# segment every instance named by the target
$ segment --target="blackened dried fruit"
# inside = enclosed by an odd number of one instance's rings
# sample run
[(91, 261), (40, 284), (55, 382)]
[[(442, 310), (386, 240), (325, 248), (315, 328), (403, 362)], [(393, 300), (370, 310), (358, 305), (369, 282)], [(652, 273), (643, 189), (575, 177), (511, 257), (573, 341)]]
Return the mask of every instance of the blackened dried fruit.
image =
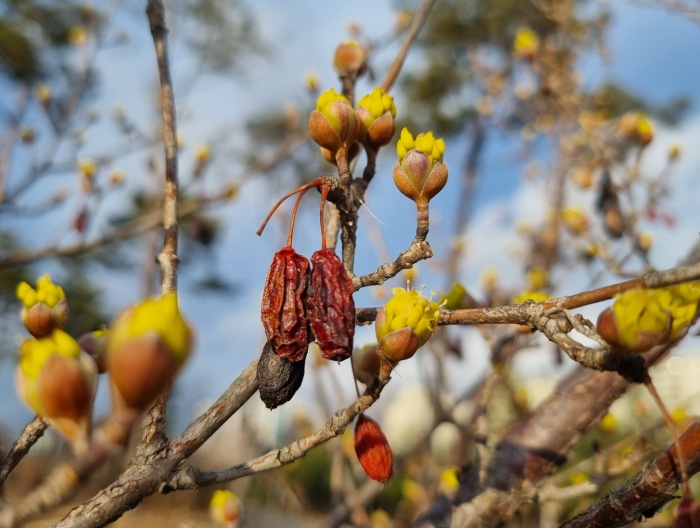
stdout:
[(289, 401), (300, 387), (304, 378), (305, 365), (304, 361), (291, 362), (284, 358), (278, 356), (274, 353), (270, 344), (266, 342), (257, 366), (256, 376), (258, 381), (260, 398), (270, 410)]
[(385, 436), (377, 422), (363, 414), (359, 414), (355, 428), (354, 446), (359, 462), (368, 476), (373, 479), (383, 483), (389, 480), (393, 473), (393, 455)]
[(314, 253), (311, 258), (312, 267), (308, 300), (309, 310), (309, 319), (311, 328), (324, 358), (331, 360), (341, 361), (350, 357), (353, 347), (353, 340), (355, 328), (355, 307), (352, 295), (354, 290), (353, 285), (341, 261), (333, 250), (324, 248)]
[(310, 338), (308, 331), (308, 322), (305, 299), (309, 281), (310, 265), (308, 259), (297, 253), (290, 245), (275, 253), (266, 279), (261, 306), (261, 318), (268, 341), (274, 352), (279, 356), (293, 362), (305, 359)]

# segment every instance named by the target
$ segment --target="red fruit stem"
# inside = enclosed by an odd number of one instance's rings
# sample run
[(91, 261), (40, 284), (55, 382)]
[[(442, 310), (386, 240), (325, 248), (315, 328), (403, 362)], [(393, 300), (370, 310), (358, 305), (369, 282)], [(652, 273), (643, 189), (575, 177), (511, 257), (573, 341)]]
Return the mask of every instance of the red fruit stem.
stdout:
[(284, 201), (295, 194), (301, 193), (295, 205), (293, 212), (287, 244), (287, 247), (291, 247), (293, 228), (297, 209), (300, 201), (306, 191), (312, 187), (316, 187), (322, 184), (324, 179), (320, 177), (296, 189), (291, 191), (281, 198), (273, 207), (256, 233), (259, 237), (261, 235), (270, 219), (275, 212)]
[(322, 242), (322, 250), (326, 251), (327, 247), (325, 233), (324, 211), (326, 200), (330, 190), (329, 187), (325, 185), (321, 187), (320, 216), (320, 226)]
[(688, 481), (688, 476), (685, 458), (681, 450), (679, 437), (673, 420), (660, 397), (650, 377), (647, 377), (644, 383), (647, 389), (657, 405), (663, 417), (667, 427), (672, 434), (675, 453), (680, 472), (681, 480), (681, 488), (684, 499), (693, 500)]

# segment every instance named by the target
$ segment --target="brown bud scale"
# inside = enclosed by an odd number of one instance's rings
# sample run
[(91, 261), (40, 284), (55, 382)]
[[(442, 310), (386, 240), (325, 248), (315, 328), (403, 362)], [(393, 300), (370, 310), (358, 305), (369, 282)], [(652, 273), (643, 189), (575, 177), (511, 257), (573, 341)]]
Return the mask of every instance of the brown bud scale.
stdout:
[(261, 318), (268, 341), (275, 354), (290, 361), (299, 361), (305, 358), (309, 342), (308, 321), (306, 313), (305, 298), (309, 281), (309, 260), (298, 254), (293, 248), (288, 246), (275, 253), (266, 278), (261, 306)]
[(354, 289), (352, 283), (341, 261), (332, 249), (322, 249), (312, 254), (311, 261), (313, 268), (311, 274), (309, 295), (308, 300), (310, 326), (324, 358), (331, 360), (341, 361), (350, 357), (352, 352), (355, 327), (355, 306), (352, 296)]

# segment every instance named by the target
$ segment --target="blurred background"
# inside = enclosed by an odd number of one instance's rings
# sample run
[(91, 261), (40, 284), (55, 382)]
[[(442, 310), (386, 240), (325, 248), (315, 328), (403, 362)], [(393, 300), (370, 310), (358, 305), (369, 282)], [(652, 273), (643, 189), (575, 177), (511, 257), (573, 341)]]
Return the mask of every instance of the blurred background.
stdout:
[[(449, 299), (449, 308), (508, 303), (524, 292), (541, 291), (557, 297), (680, 264), (697, 252), (699, 226), (700, 116), (698, 109), (700, 17), (693, 1), (493, 0), (442, 0), (435, 6), (392, 92), (397, 106), (397, 134), (406, 125), (414, 134), (430, 130), (446, 140), (450, 182), (432, 202), (429, 240), (436, 256), (386, 284), (355, 293), (358, 308), (386, 303), (391, 288), (407, 284)], [(163, 166), (155, 57), (143, 3), (2, 0), (0, 14), (0, 446), (7, 448), (33, 415), (16, 396), (13, 379), (18, 345), (24, 336), (14, 287), (48, 272), (65, 289), (71, 310), (68, 332), (76, 336), (105, 326), (122, 308), (159, 290), (160, 212)], [(258, 313), (262, 288), (273, 253), (285, 244), (291, 205), (284, 205), (260, 238), (254, 234), (277, 198), (306, 181), (335, 171), (307, 135), (308, 116), (322, 90), (340, 87), (332, 62), (336, 45), (352, 39), (368, 50), (367, 72), (357, 83), (358, 98), (382, 82), (419, 4), (411, 1), (357, 0), (353, 2), (177, 0), (167, 3), (173, 83), (177, 108), (182, 223), (179, 285), (182, 310), (196, 329), (196, 350), (170, 395), (170, 429), (175, 435), (210, 404), (260, 352), (265, 341)], [(402, 527), (451, 486), (451, 468), (461, 467), (470, 456), (461, 429), (473, 409), (472, 394), (495, 365), (502, 375), (489, 403), (490, 434), (494, 436), (537, 405), (574, 364), (537, 335), (518, 338), (516, 352), (502, 361), (493, 354), (502, 329), (446, 328), (410, 362), (402, 363), (370, 415), (381, 423), (396, 457), (398, 478), (374, 492), (364, 511), (368, 524)], [(318, 428), (335, 410), (353, 401), (355, 391), (349, 363), (329, 364), (311, 350), (305, 383), (292, 402), (269, 412), (255, 396), (198, 454), (198, 463), (211, 469), (241, 462)], [(231, 484), (250, 508), (249, 525), (273, 526), (277, 521), (255, 515), (297, 514), (302, 527), (326, 518), (339, 502), (338, 466), (350, 465), (345, 475), (359, 490), (362, 474), (352, 456), (352, 438), (343, 437), (317, 449), (287, 468)], [(396, 155), (393, 142), (383, 150), (361, 214), (355, 272), (361, 276), (394, 259), (413, 239), (416, 207), (393, 187), (391, 173)], [(642, 426), (658, 416), (643, 391), (633, 391), (615, 404), (609, 415), (584, 443), (560, 478), (575, 482), (593, 473), (593, 440), (612, 457), (638, 440)], [(699, 411), (696, 390), (700, 366), (696, 337), (690, 335), (654, 375), (663, 397), (680, 422)], [(9, 483), (14, 494), (30, 488), (46, 471), (45, 459), (66, 455), (61, 439), (49, 433)], [(304, 200), (293, 244), (306, 256), (320, 247), (316, 201)], [(201, 526), (211, 490), (185, 495), (191, 518), (177, 515), (182, 525)], [(357, 327), (356, 347), (374, 343), (373, 326)], [(656, 426), (645, 433), (647, 442), (664, 446), (669, 434)], [(562, 505), (552, 517), (567, 516), (591, 497)], [(171, 497), (147, 500), (146, 508), (172, 510)], [(96, 421), (107, 411), (105, 387), (99, 388)], [(119, 468), (119, 460), (90, 486), (105, 485)], [(602, 306), (591, 306), (581, 312), (594, 321)], [(539, 525), (541, 511), (522, 521)]]

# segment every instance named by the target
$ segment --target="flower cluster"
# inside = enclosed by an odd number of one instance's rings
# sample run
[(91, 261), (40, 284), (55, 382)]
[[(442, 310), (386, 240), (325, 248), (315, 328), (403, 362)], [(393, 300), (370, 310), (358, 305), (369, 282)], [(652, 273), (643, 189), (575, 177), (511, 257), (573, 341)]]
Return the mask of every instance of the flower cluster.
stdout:
[(367, 150), (375, 151), (390, 142), (395, 130), (396, 107), (391, 96), (381, 88), (377, 87), (369, 94), (361, 98), (355, 110), (344, 95), (336, 93), (333, 87), (318, 96), (316, 108), (311, 114), (309, 122), (309, 130), (313, 139), (321, 148), (321, 152), (328, 161), (337, 164), (340, 158), (349, 163), (359, 152), (359, 144), (363, 144)]
[(61, 329), (68, 317), (68, 307), (64, 290), (53, 283), (47, 274), (37, 281), (36, 289), (23, 282), (18, 285), (17, 294), (23, 304), (22, 317), (26, 327), (34, 337), (25, 340), (20, 347), (17, 374), (17, 386), (20, 396), (32, 410), (52, 423), (71, 443), (76, 451), (83, 451), (89, 447), (93, 402), (99, 373), (109, 371), (115, 417), (121, 424), (128, 424), (169, 385), (189, 354), (191, 346), (190, 329), (180, 314), (175, 294), (146, 300), (126, 310), (116, 318), (109, 331), (101, 330), (86, 334), (77, 341)]
[(618, 349), (630, 352), (643, 352), (657, 345), (664, 344), (677, 340), (685, 334), (695, 317), (700, 296), (700, 282), (695, 281), (677, 285), (652, 289), (634, 289), (623, 292), (616, 297), (614, 304), (599, 315), (597, 323), (597, 331), (606, 341)]
[(61, 287), (54, 284), (48, 275), (44, 275), (38, 281), (35, 289), (25, 282), (19, 283), (16, 292), (23, 305), (22, 319), (27, 329), (34, 337), (25, 340), (20, 346), (16, 380), (19, 395), (34, 412), (50, 421), (72, 444), (77, 452), (87, 448), (90, 431), (92, 409), (97, 377), (97, 368), (91, 357), (83, 351), (75, 340), (61, 329), (68, 319), (68, 307), (65, 294)]

